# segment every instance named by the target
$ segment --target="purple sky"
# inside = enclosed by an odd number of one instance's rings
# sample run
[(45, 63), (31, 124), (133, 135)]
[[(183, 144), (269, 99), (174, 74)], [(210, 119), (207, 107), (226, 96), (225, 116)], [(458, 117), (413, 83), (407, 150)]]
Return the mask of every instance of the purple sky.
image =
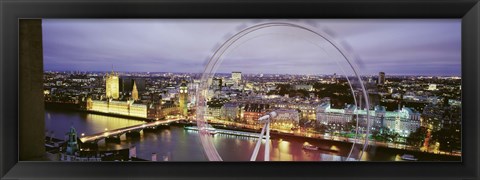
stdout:
[[(110, 71), (113, 64), (115, 71), (146, 72), (201, 72), (213, 49), (239, 30), (243, 24), (252, 22), (252, 20), (137, 20), (67, 19), (43, 19), (44, 70), (61, 71)], [(443, 75), (461, 75), (461, 19), (414, 20), (338, 20), (310, 20), (329, 28), (335, 35), (335, 41), (345, 41), (361, 59), (360, 73), (365, 74), (378, 74), (379, 70), (388, 74)], [(226, 55), (217, 72), (241, 71), (245, 73), (282, 73), (305, 74), (324, 74), (339, 73), (340, 69), (335, 63), (329, 62), (327, 54), (309, 41), (309, 35), (300, 30), (284, 29), (267, 29), (244, 38)]]

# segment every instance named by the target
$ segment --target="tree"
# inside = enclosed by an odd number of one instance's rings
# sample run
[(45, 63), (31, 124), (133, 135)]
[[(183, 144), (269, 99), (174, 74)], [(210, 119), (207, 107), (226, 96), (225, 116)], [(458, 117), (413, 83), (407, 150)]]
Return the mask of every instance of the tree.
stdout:
[(371, 132), (372, 137), (376, 140), (378, 140), (376, 141), (380, 140), (380, 131), (377, 129), (373, 130)]
[(396, 143), (399, 139), (402, 136), (396, 132), (395, 132), (388, 128), (384, 127), (383, 127), (378, 130), (376, 130), (372, 131), (372, 135), (375, 139), (380, 140), (384, 142), (391, 142)]
[(394, 143), (396, 143), (398, 140), (400, 136), (399, 133), (395, 132), (392, 131), (390, 134), (390, 141)]
[(322, 124), (318, 124), (315, 126), (315, 130), (322, 134), (326, 133), (328, 131), (328, 127), (326, 125)]
[(306, 118), (302, 118), (299, 120), (299, 124), (302, 126), (305, 125), (308, 121), (308, 119)]
[(419, 127), (415, 132), (410, 133), (406, 140), (407, 140), (407, 144), (416, 147), (421, 147), (426, 137), (427, 133), (427, 128), (423, 127)]
[(388, 128), (382, 127), (382, 129), (381, 127), (378, 135), (382, 140), (384, 142), (385, 142), (389, 141), (390, 137), (390, 132), (392, 131)]
[(345, 127), (345, 131), (350, 132), (353, 130), (355, 130), (357, 125), (357, 121), (356, 118), (352, 118), (352, 120), (350, 122), (346, 123)]

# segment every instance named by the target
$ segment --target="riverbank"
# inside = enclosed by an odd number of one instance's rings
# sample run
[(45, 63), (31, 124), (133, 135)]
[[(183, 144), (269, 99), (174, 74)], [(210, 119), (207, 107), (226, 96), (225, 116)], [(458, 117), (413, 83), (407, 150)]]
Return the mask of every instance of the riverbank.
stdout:
[[(148, 161), (148, 160), (136, 157), (131, 157), (130, 150), (129, 148), (125, 148), (121, 149), (104, 151), (96, 150), (86, 150), (82, 148), (82, 144), (79, 143), (80, 149), (77, 156), (71, 156), (69, 161), (92, 161), (92, 159), (96, 159), (97, 162), (99, 157), (101, 161)], [(66, 141), (62, 140), (48, 136), (45, 136), (45, 143), (46, 153), (48, 154), (49, 160), (54, 161), (65, 161), (65, 157)]]
[[(294, 141), (302, 143), (306, 142), (312, 145), (319, 147), (319, 151), (326, 154), (332, 154), (347, 157), (353, 144), (352, 142), (335, 140), (336, 139), (324, 139), (316, 137), (311, 137), (299, 136), (296, 134), (290, 134), (272, 130), (271, 135), (272, 139), (288, 142), (289, 141)], [(399, 155), (408, 154), (414, 155), (416, 157), (421, 161), (461, 161), (461, 157), (441, 154), (436, 154), (404, 149), (399, 149), (392, 147), (383, 147), (380, 143), (376, 146), (369, 146), (366, 154), (370, 156), (367, 160), (380, 161), (392, 161), (396, 158), (391, 158)], [(103, 117), (88, 117), (96, 119), (91, 121), (84, 121), (88, 116), (62, 116), (56, 124), (63, 124), (61, 129), (65, 129), (64, 127), (71, 127), (71, 122), (65, 123), (65, 118), (70, 119), (83, 119), (74, 123), (76, 128), (79, 127), (78, 132), (86, 132), (87, 135), (93, 132), (98, 132), (105, 128), (112, 129), (116, 129), (119, 127), (132, 126), (125, 124), (117, 124), (124, 121), (115, 120), (115, 121), (106, 119)], [(251, 132), (254, 133), (260, 133), (260, 130), (251, 129), (229, 126), (223, 124), (209, 123), (216, 128), (239, 131)], [(185, 120), (183, 122), (171, 123), (171, 126), (179, 126), (196, 125), (196, 123)], [(357, 156), (362, 148), (363, 149), (362, 145), (357, 144), (352, 154)], [(90, 132), (79, 125), (84, 123), (92, 125), (85, 125), (85, 127), (92, 127), (88, 129), (97, 129)], [(71, 111), (74, 112), (79, 112), (82, 114), (91, 114), (91, 112), (85, 111)], [(102, 114), (106, 117), (116, 117), (109, 114)], [(120, 117), (130, 121), (131, 117)], [(55, 130), (55, 132), (63, 132), (67, 130)], [(58, 110), (58, 112), (64, 112), (66, 111), (55, 109), (53, 110)], [(52, 114), (51, 122), (54, 119)], [(337, 151), (334, 149), (340, 149)], [(227, 136), (219, 135), (225, 137)]]
[[(294, 134), (283, 133), (276, 131), (270, 131), (271, 139), (286, 141), (299, 141), (303, 142), (319, 147), (319, 149), (322, 153), (333, 154), (346, 157), (350, 154), (352, 147), (355, 146), (353, 152), (351, 157), (358, 158), (360, 153), (363, 148), (363, 144), (358, 143), (354, 144), (353, 142), (345, 141), (339, 141), (331, 139), (324, 139), (294, 135)], [(395, 157), (395, 159), (391, 159), (391, 161), (399, 161), (401, 160), (400, 156), (407, 154), (412, 155), (420, 161), (454, 161), (459, 162), (462, 160), (460, 156), (449, 155), (445, 154), (437, 154), (413, 150), (393, 148), (383, 146), (367, 145), (367, 152), (365, 152), (364, 156), (369, 156), (370, 161), (384, 161), (388, 157)], [(214, 127), (220, 129), (249, 132), (256, 133), (260, 133), (260, 130), (247, 129), (247, 128), (232, 127), (221, 124), (210, 124)], [(197, 125), (193, 123), (183, 124), (184, 125)], [(180, 123), (176, 124), (180, 126)]]

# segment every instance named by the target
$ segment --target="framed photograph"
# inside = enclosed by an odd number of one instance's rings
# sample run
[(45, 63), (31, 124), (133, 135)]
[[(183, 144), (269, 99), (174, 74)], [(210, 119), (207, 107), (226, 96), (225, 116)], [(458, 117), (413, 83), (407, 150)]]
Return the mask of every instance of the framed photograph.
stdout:
[(1, 134), (1, 179), (106, 179), (143, 179), (147, 178), (206, 179), (306, 178), (339, 179), (363, 178), (368, 179), (479, 179), (479, 146), (479, 42), (480, 4), (476, 1), (358, 1), (307, 1), (297, 2), (271, 1), (207, 1), (201, 2), (135, 1), (6, 1), (1, 4), (2, 20)]

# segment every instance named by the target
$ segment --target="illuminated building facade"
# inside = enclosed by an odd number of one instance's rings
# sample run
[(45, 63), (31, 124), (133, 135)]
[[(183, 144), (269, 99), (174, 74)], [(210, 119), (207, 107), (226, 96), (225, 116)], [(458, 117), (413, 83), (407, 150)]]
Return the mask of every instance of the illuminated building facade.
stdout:
[(188, 114), (188, 105), (187, 107), (188, 99), (188, 88), (186, 82), (185, 83), (184, 79), (180, 85), (179, 101), (179, 105), (181, 113), (183, 116), (187, 116)]
[(84, 108), (88, 110), (92, 109), (93, 105), (93, 101), (91, 97), (88, 97), (86, 101), (86, 106), (85, 107), (87, 108)]
[(225, 103), (222, 107), (221, 111), (222, 111), (221, 115), (221, 119), (223, 119), (229, 121), (234, 121), (240, 119), (241, 111), (241, 107), (236, 103)]
[(222, 84), (222, 79), (220, 78), (213, 78), (212, 85), (212, 89), (215, 90), (221, 90)]
[(374, 110), (363, 110), (357, 109), (356, 105), (348, 105), (343, 109), (339, 109), (331, 108), (330, 103), (323, 103), (317, 107), (317, 124), (323, 124), (333, 126), (341, 127), (352, 121), (358, 114), (358, 122), (361, 127), (366, 127), (367, 117), (367, 113), (369, 113), (372, 123), (372, 130), (374, 130), (381, 127), (388, 128), (398, 133), (402, 136), (408, 136), (412, 132), (416, 131), (421, 125), (420, 118), (420, 113), (416, 112), (409, 108), (405, 107), (395, 111), (386, 111), (384, 107), (376, 106)]
[(298, 102), (299, 103), (291, 102), (273, 102), (275, 103), (271, 103), (272, 107), (277, 108), (292, 109), (296, 109), (300, 110), (300, 116), (309, 120), (316, 120), (316, 107), (317, 107), (319, 103), (315, 102), (308, 103)]
[(410, 108), (403, 107), (402, 109), (395, 111), (386, 111), (385, 113), (385, 117), (383, 121), (383, 127), (386, 127), (393, 130), (398, 133), (402, 136), (407, 136), (412, 132), (416, 131), (420, 126), (421, 125), (420, 118), (420, 114), (418, 113), (413, 112)]
[(269, 110), (270, 106), (271, 105), (265, 104), (246, 104), (243, 113), (243, 120), (248, 124), (254, 124), (258, 123), (258, 119), (265, 114)]
[(208, 119), (220, 119), (223, 115), (223, 107), (226, 102), (226, 99), (218, 99), (214, 98), (207, 102), (206, 117)]
[(113, 99), (118, 99), (119, 97), (119, 77), (117, 73), (115, 73), (112, 71), (111, 73), (106, 75), (105, 79), (106, 83), (106, 98), (108, 99), (112, 98)]
[(274, 119), (273, 123), (271, 124), (272, 126), (272, 128), (279, 129), (284, 129), (289, 130), (294, 127), (297, 127), (299, 123), (300, 118), (300, 114), (299, 110), (293, 109), (276, 109), (278, 110), (274, 110), (277, 114), (277, 115)]
[(232, 71), (231, 78), (234, 82), (234, 83), (238, 85), (241, 81), (242, 79), (242, 73), (237, 71), (234, 71), (233, 73)]
[(207, 108), (206, 119), (210, 120), (219, 119), (221, 118), (222, 111), (222, 107), (220, 106), (208, 106)]
[(87, 99), (87, 110), (99, 112), (104, 113), (115, 114), (134, 117), (147, 118), (147, 105), (141, 104), (134, 104), (133, 101), (117, 101), (113, 100), (105, 101), (93, 100), (89, 99), (88, 101)]
[(171, 102), (167, 102), (169, 103), (162, 104), (160, 108), (159, 115), (160, 118), (166, 118), (168, 116), (172, 115), (176, 115), (181, 114), (181, 111), (179, 107), (175, 104)]
[(301, 84), (299, 85), (295, 85), (294, 88), (296, 90), (301, 90), (312, 91), (314, 90), (313, 85), (309, 85)]

